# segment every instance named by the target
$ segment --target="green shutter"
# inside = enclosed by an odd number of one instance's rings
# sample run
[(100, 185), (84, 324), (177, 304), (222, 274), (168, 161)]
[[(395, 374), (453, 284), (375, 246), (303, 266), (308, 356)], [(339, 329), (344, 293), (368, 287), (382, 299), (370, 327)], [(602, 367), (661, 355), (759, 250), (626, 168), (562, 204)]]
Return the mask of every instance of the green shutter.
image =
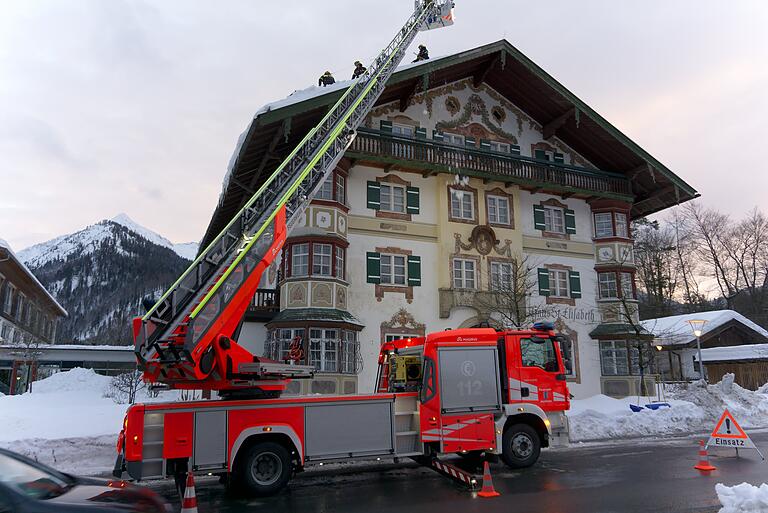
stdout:
[(549, 158), (545, 150), (536, 149), (534, 152), (534, 158), (540, 160), (549, 160)]
[(391, 121), (384, 120), (380, 120), (380, 131), (389, 133), (393, 133), (392, 132), (393, 125)]
[(476, 139), (473, 137), (466, 137), (465, 140), (465, 146), (468, 147), (475, 148), (476, 146)]
[(480, 139), (480, 149), (483, 150), (490, 151), (491, 149), (490, 141), (486, 139)]
[(542, 296), (549, 296), (550, 294), (549, 277), (549, 273), (548, 269), (544, 268), (538, 268), (538, 280), (539, 294)]
[(444, 142), (444, 138), (443, 133), (437, 130), (433, 130), (432, 137), (433, 140), (437, 142)]
[(564, 212), (565, 229), (567, 234), (576, 234), (576, 227), (575, 214), (573, 210), (566, 209)]
[(570, 293), (571, 298), (577, 299), (582, 297), (581, 288), (580, 277), (580, 273), (576, 271), (569, 271)]
[(544, 207), (540, 205), (533, 205), (534, 225), (535, 230), (542, 230), (542, 231), (546, 229)]
[(427, 137), (427, 129), (425, 128), (416, 128), (415, 133), (415, 138), (418, 139), (426, 139)]
[(407, 187), (406, 193), (407, 207), (407, 214), (420, 214), (420, 193), (419, 188), (413, 187)]
[(521, 155), (520, 145), (510, 145), (510, 153), (514, 155)]
[(367, 208), (378, 210), (380, 209), (380, 184), (375, 181), (367, 181)]
[(380, 264), (381, 258), (379, 253), (375, 252), (367, 252), (367, 267), (366, 265), (367, 273), (367, 283), (378, 284), (380, 283)]
[(407, 256), (408, 274), (408, 286), (421, 286), (421, 258), (417, 256)]
[(553, 160), (555, 163), (564, 164), (564, 155), (561, 153), (554, 153), (553, 158)]

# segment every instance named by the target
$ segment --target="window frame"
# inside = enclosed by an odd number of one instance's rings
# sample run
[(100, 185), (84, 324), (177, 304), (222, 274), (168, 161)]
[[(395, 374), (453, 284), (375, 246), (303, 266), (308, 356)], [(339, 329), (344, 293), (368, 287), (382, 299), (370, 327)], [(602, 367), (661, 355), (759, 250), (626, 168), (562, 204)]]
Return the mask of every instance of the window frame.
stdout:
[[(401, 123), (397, 123), (393, 122), (392, 125), (392, 135), (399, 137), (407, 138), (411, 139), (415, 138), (416, 128), (414, 126)], [(401, 133), (397, 133), (396, 130), (400, 130), (402, 132), (403, 130), (412, 132), (410, 135)]]
[[(552, 269), (548, 268), (549, 280), (549, 297), (557, 299), (571, 299), (570, 282), (570, 271), (563, 269)], [(560, 294), (562, 287), (559, 281), (562, 277), (560, 275), (564, 275), (565, 290), (565, 294)]]
[[(391, 253), (380, 253), (380, 284), (382, 285), (400, 287), (408, 287), (408, 282), (407, 255)], [(397, 283), (396, 279), (399, 275), (395, 272), (400, 266), (398, 263), (396, 266), (396, 259), (402, 259), (403, 279), (403, 283)], [(390, 269), (388, 274), (386, 275), (390, 281), (385, 281), (385, 265), (389, 267)], [(389, 259), (389, 263), (385, 264), (385, 259)]]
[[(462, 257), (453, 257), (451, 261), (451, 283), (453, 289), (466, 290), (478, 290), (478, 263), (476, 259)], [(467, 266), (468, 262), (472, 264), (471, 277), (472, 286), (468, 287), (467, 285), (469, 281), (468, 276), (470, 271), (467, 270)], [(458, 279), (456, 273), (458, 269), (456, 266), (457, 263), (461, 263), (460, 270), (462, 276)], [(460, 286), (457, 286), (457, 279), (460, 284)]]
[[(290, 250), (291, 264), (290, 277), (306, 277), (311, 276), (311, 243), (307, 242), (303, 242), (299, 243), (291, 244)], [(296, 247), (306, 246), (306, 253), (297, 255), (306, 257), (306, 272), (297, 275), (296, 269), (300, 266), (296, 266), (296, 257), (297, 259)]]
[[(603, 272), (598, 272), (598, 293), (599, 299), (615, 299), (619, 298), (619, 285), (616, 273), (615, 271), (605, 271)], [(606, 291), (609, 293), (611, 292), (610, 287), (611, 281), (613, 285), (613, 295), (605, 295), (603, 285), (605, 284), (608, 289), (610, 289)], [(612, 280), (603, 281), (603, 276), (608, 277), (612, 277)]]
[(635, 299), (634, 280), (634, 276), (632, 272), (622, 271), (618, 273), (619, 275), (620, 286), (622, 298), (627, 299)]
[[(312, 244), (312, 276), (329, 277), (334, 277), (334, 245), (330, 243), (314, 242)], [(329, 248), (327, 254), (317, 250), (320, 248)], [(327, 267), (327, 273), (323, 272), (324, 267)], [(318, 257), (322, 260), (318, 264)], [(320, 271), (316, 271), (319, 266)]]
[[(486, 194), (486, 199), (487, 219), (489, 224), (491, 225), (510, 226), (512, 217), (511, 214), (511, 201), (508, 197), (497, 194)], [(499, 203), (503, 201), (506, 205), (506, 220), (499, 219)], [(492, 202), (496, 203), (494, 208), (496, 209), (496, 220), (492, 219), (492, 215), (491, 204)]]
[[(489, 265), (490, 269), (490, 290), (500, 292), (511, 291), (512, 287), (512, 262), (497, 261), (491, 260)], [(504, 284), (506, 288), (502, 287), (501, 279), (503, 276), (502, 268), (508, 267), (507, 277), (509, 278), (508, 283)], [(493, 270), (495, 266), (498, 270), (497, 271)]]
[[(407, 188), (406, 186), (389, 182), (380, 182), (380, 204), (379, 211), (398, 214), (407, 214)], [(402, 210), (395, 210), (395, 198), (394, 189), (400, 190), (402, 194)], [(384, 198), (384, 188), (389, 188), (388, 196), (390, 201), (385, 205)]]
[[(449, 194), (451, 199), (450, 210), (450, 216), (452, 220), (456, 220), (464, 222), (476, 222), (476, 204), (474, 191), (469, 191), (453, 187), (449, 187)], [(469, 210), (470, 217), (465, 217), (465, 206), (463, 201), (465, 197), (470, 197)], [(458, 202), (459, 211), (459, 215), (455, 215), (454, 205), (454, 201)], [(454, 193), (461, 193), (460, 195)]]
[[(544, 216), (545, 232), (563, 235), (566, 235), (565, 218), (565, 209), (561, 207), (549, 205), (542, 205)], [(560, 230), (555, 229), (553, 218), (555, 212), (560, 221)]]
[[(466, 138), (464, 135), (447, 132), (443, 132), (443, 142), (448, 145), (458, 147), (464, 147), (466, 144)], [(459, 141), (460, 139), (460, 143), (455, 141)]]
[[(308, 327), (309, 336), (308, 340), (307, 363), (314, 366), (318, 372), (333, 373), (339, 373), (339, 342), (341, 342), (339, 335), (340, 329), (336, 328), (330, 328)], [(313, 332), (320, 332), (321, 336), (319, 339)], [(328, 336), (332, 331), (336, 335), (331, 337)], [(333, 354), (333, 359), (328, 357)], [(319, 348), (315, 344), (320, 344)], [(331, 363), (333, 368), (329, 368)]]
[[(506, 154), (510, 154), (511, 145), (508, 143), (497, 141), (489, 141), (489, 147), (491, 151), (495, 153)], [(495, 144), (499, 149), (493, 149)], [(504, 146), (507, 149), (503, 149)]]

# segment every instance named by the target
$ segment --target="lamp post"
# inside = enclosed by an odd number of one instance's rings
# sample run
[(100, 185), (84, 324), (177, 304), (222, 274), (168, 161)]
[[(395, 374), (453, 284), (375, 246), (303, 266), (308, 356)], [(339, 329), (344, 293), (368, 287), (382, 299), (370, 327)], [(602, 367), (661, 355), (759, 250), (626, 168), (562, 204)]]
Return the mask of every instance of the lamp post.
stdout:
[(704, 363), (702, 358), (700, 338), (703, 332), (704, 325), (709, 321), (701, 319), (693, 319), (688, 321), (695, 336), (697, 341), (697, 347), (699, 366), (699, 372), (701, 379), (707, 382), (706, 372), (705, 370)]

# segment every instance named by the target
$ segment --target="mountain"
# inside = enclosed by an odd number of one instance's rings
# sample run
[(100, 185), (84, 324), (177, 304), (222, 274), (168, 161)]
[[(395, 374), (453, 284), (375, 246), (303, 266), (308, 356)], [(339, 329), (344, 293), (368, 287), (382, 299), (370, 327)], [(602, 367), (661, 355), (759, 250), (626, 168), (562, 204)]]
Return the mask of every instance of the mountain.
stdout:
[(132, 343), (131, 319), (143, 312), (141, 301), (147, 296), (158, 297), (184, 271), (197, 251), (197, 243), (174, 244), (160, 235), (139, 225), (123, 213), (112, 219), (99, 222), (75, 233), (61, 236), (18, 252), (20, 257), (40, 281), (69, 313), (69, 317), (61, 320), (58, 328), (57, 343), (91, 343), (120, 345)]

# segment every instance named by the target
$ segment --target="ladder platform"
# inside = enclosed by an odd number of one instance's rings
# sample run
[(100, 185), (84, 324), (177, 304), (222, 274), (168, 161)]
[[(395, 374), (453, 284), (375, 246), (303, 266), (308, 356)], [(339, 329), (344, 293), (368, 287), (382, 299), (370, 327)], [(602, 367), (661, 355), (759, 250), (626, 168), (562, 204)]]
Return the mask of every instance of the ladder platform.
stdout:
[(269, 377), (304, 378), (310, 378), (314, 377), (315, 369), (314, 365), (295, 365), (277, 362), (255, 362), (251, 363), (242, 363), (239, 367), (239, 373), (255, 374), (260, 376)]

